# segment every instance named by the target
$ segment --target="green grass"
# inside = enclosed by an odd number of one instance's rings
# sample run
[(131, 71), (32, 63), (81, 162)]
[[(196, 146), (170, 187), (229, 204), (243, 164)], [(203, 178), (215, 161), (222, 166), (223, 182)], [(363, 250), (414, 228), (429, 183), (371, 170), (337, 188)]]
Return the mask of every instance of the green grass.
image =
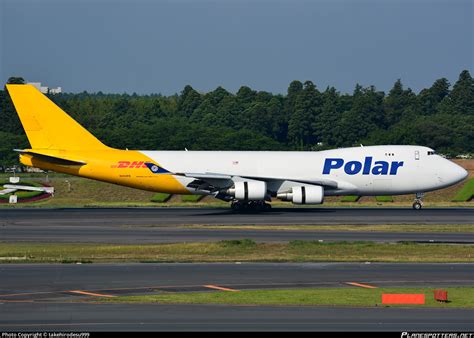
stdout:
[(161, 193), (157, 193), (151, 198), (151, 202), (164, 203), (168, 201), (171, 197), (172, 196), (171, 194)]
[(442, 289), (448, 291), (448, 303), (434, 301), (433, 288), (385, 288), (369, 289), (349, 287), (342, 287), (338, 288), (320, 288), (273, 290), (251, 290), (236, 292), (202, 292), (168, 293), (151, 295), (129, 296), (121, 296), (102, 300), (107, 302), (130, 303), (154, 303), (177, 304), (183, 303), (190, 304), (218, 304), (241, 305), (273, 305), (324, 306), (355, 306), (364, 307), (387, 306), (401, 306), (399, 305), (382, 305), (382, 293), (410, 293), (425, 294), (425, 305), (401, 305), (405, 306), (448, 308), (474, 308), (474, 287), (450, 287)]
[(220, 244), (224, 246), (225, 247), (231, 247), (235, 248), (235, 247), (239, 248), (250, 247), (255, 247), (257, 244), (254, 240), (250, 239), (243, 239), (241, 240), (225, 240), (218, 242)]
[(466, 202), (471, 200), (474, 196), (474, 178), (470, 178), (457, 193), (453, 199), (452, 201), (455, 202)]
[[(63, 176), (56, 174), (50, 174), (48, 184), (55, 188), (55, 192), (54, 197), (41, 201), (24, 204), (23, 207), (79, 207), (100, 205), (107, 206), (126, 206), (133, 205), (137, 206), (141, 205), (156, 206), (156, 204), (150, 201), (154, 194), (153, 192), (144, 191), (120, 186), (112, 184), (71, 176)], [(45, 176), (43, 173), (42, 177), (36, 177), (22, 178), (20, 182), (32, 181), (38, 184), (45, 182)]]
[(348, 196), (344, 196), (341, 200), (341, 202), (352, 202), (354, 203), (358, 201), (361, 197), (362, 196), (349, 195)]
[(388, 262), (474, 262), (474, 254), (472, 245), (454, 245), (405, 243), (391, 244), (368, 242), (346, 242), (324, 243), (312, 241), (293, 241), (289, 243), (256, 243), (251, 240), (234, 240), (209, 243), (186, 243), (164, 244), (130, 245), (62, 243), (0, 243), (0, 262), (5, 263), (12, 262), (41, 263), (82, 262), (237, 262)]
[(181, 198), (182, 202), (197, 202), (204, 198), (206, 196), (204, 195), (182, 195)]
[(393, 197), (391, 196), (377, 196), (375, 197), (377, 202), (393, 202)]

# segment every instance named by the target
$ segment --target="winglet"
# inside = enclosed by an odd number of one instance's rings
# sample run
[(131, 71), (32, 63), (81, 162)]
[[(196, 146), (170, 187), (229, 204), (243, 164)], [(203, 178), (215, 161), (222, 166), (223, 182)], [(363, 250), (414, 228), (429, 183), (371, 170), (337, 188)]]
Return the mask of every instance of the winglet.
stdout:
[(152, 173), (157, 174), (172, 174), (169, 171), (153, 163), (149, 162), (145, 162), (145, 165), (149, 168)]

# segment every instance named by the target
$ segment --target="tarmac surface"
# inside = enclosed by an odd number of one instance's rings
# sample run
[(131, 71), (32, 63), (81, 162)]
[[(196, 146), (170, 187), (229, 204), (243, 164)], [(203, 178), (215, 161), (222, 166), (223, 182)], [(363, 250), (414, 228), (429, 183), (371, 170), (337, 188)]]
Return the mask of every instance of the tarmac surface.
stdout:
[[(275, 230), (229, 229), (225, 226), (238, 225), (337, 225), (352, 224), (356, 225), (399, 224), (473, 224), (474, 220), (474, 208), (448, 209), (427, 209), (416, 211), (409, 209), (362, 209), (326, 208), (275, 209), (270, 212), (249, 214), (236, 214), (227, 209), (189, 208), (143, 208), (115, 209), (0, 209), (0, 242), (71, 242), (104, 243), (158, 243), (219, 241), (220, 240), (249, 238), (259, 242), (282, 242), (294, 240), (353, 241), (397, 242), (402, 241), (452, 243), (474, 243), (474, 235), (470, 233), (385, 232), (381, 231), (372, 232), (352, 231), (286, 230)], [(219, 229), (190, 228), (185, 225), (220, 225)]]
[(467, 309), (401, 308), (368, 308), (269, 306), (188, 305), (140, 304), (111, 304), (83, 302), (92, 299), (97, 300), (109, 296), (140, 294), (155, 292), (179, 292), (200, 291), (219, 292), (214, 287), (236, 290), (255, 289), (309, 287), (348, 287), (351, 282), (378, 287), (397, 286), (412, 286), (435, 287), (472, 285), (474, 281), (473, 264), (400, 264), (308, 263), (302, 264), (247, 263), (243, 264), (91, 264), (75, 265), (53, 264), (9, 264), (0, 266), (0, 331), (65, 330), (235, 330), (393, 330), (397, 331), (416, 330), (461, 331), (474, 329), (474, 311)]
[(106, 208), (34, 209), (0, 209), (0, 225), (13, 223), (18, 224), (51, 225), (57, 224), (68, 225), (86, 224), (91, 225), (166, 225), (201, 224), (230, 225), (243, 225), (247, 224), (262, 225), (351, 224), (474, 224), (474, 208), (428, 208), (420, 210), (414, 210), (410, 208), (280, 208), (273, 208), (270, 212), (250, 213), (236, 213), (228, 208), (198, 208), (188, 207), (184, 208), (162, 207), (160, 208)]
[[(188, 292), (195, 291), (222, 292), (219, 288), (237, 290), (318, 287), (349, 287), (349, 283), (380, 287), (427, 287), (474, 286), (474, 264), (290, 263), (241, 263), (229, 264), (0, 264), (0, 331), (166, 331), (273, 330), (368, 331), (474, 331), (474, 313), (473, 309), (316, 307), (280, 306), (180, 305), (150, 304), (120, 304), (91, 302), (110, 296), (147, 294), (157, 292)], [(283, 208), (260, 214), (234, 214), (229, 209), (209, 208), (147, 208), (113, 209), (0, 209), (0, 242), (41, 242), (144, 243), (215, 241), (225, 239), (251, 238), (257, 241), (287, 241), (296, 239), (334, 241), (345, 240), (446, 242), (461, 243), (474, 243), (473, 233), (418, 233), (362, 232), (303, 230), (233, 230), (225, 227), (232, 225), (288, 225), (403, 224), (474, 224), (474, 209), (426, 209), (415, 211), (411, 209)], [(220, 225), (219, 229), (190, 228), (186, 225)]]
[(474, 330), (473, 310), (450, 309), (380, 308), (300, 307), (262, 306), (192, 305), (135, 304), (121, 304), (15, 303), (0, 304), (0, 330), (18, 332), (55, 331), (77, 331), (81, 332), (94, 331), (394, 331), (403, 332), (407, 331), (428, 332), (468, 332)]

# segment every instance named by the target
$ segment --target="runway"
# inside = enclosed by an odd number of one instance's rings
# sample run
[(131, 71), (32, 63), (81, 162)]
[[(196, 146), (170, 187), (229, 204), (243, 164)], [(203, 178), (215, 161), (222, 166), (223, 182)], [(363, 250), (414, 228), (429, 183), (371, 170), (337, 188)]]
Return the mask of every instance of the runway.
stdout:
[(218, 292), (205, 288), (209, 284), (240, 290), (250, 289), (318, 287), (348, 287), (347, 282), (363, 283), (378, 287), (395, 286), (415, 286), (434, 287), (472, 285), (474, 281), (473, 264), (362, 264), (338, 263), (282, 264), (251, 263), (247, 264), (101, 264), (85, 265), (37, 264), (33, 265), (15, 264), (0, 266), (1, 281), (0, 300), (0, 329), (9, 331), (54, 330), (317, 330), (473, 330), (472, 310), (454, 309), (426, 309), (314, 307), (194, 305), (133, 304), (100, 304), (77, 302), (92, 296), (70, 292), (80, 290), (101, 295), (145, 294), (151, 292), (178, 292), (201, 291)]
[(416, 211), (408, 208), (274, 208), (270, 212), (255, 213), (234, 213), (228, 208), (185, 208), (161, 207), (159, 208), (94, 208), (60, 209), (0, 209), (0, 225), (11, 224), (56, 225), (54, 224), (71, 225), (83, 224), (94, 225), (176, 225), (191, 224), (242, 225), (251, 224), (262, 225), (357, 224), (474, 224), (474, 208), (429, 208)]
[[(0, 242), (51, 242), (106, 243), (156, 243), (201, 242), (248, 238), (261, 242), (282, 242), (294, 240), (396, 242), (402, 241), (452, 243), (474, 243), (474, 235), (470, 233), (387, 232), (379, 231), (368, 232), (356, 231), (283, 230), (275, 229), (269, 230), (229, 229), (225, 226), (238, 225), (294, 225), (395, 224), (411, 224), (415, 227), (421, 224), (474, 224), (474, 209), (429, 209), (418, 211), (407, 209), (342, 209), (338, 208), (288, 209), (276, 209), (268, 213), (254, 214), (235, 214), (226, 209), (188, 208), (131, 208), (127, 209), (0, 209)], [(218, 229), (188, 228), (183, 225), (220, 225)]]
[[(187, 291), (191, 288), (203, 289), (201, 285), (216, 284), (239, 289), (278, 287), (327, 286), (340, 286), (352, 281), (383, 286), (416, 285), (474, 285), (474, 264), (426, 264), (350, 263), (244, 263), (240, 264), (222, 263), (181, 263), (177, 264), (131, 263), (129, 264), (12, 264), (0, 265), (0, 299), (5, 299), (2, 295), (27, 293), (52, 292), (52, 294), (39, 294), (42, 298), (57, 298), (57, 293), (67, 290), (97, 290), (128, 289), (132, 292), (141, 292), (140, 288), (146, 289), (169, 288)], [(33, 295), (27, 295), (26, 299), (34, 299)]]
[(88, 331), (379, 331), (466, 332), (473, 331), (472, 310), (452, 309), (379, 308), (295, 307), (267, 306), (263, 307), (247, 306), (135, 304), (104, 304), (32, 303), (6, 303), (0, 305), (2, 315), (0, 319), (0, 330), (13, 332), (30, 331), (77, 331), (81, 332)]
[[(474, 280), (474, 264), (432, 264), (294, 263), (290, 264), (272, 263), (230, 264), (0, 264), (0, 331), (65, 330), (88, 331), (128, 331), (179, 330), (183, 331), (250, 330), (283, 330), (364, 331), (378, 330), (411, 331), (473, 331), (474, 325), (472, 309), (380, 308), (265, 306), (185, 305), (145, 304), (109, 304), (85, 302), (91, 295), (130, 295), (164, 292), (219, 291), (208, 289), (209, 285), (239, 290), (320, 287), (349, 287), (348, 283), (354, 282), (379, 287), (402, 286), (423, 287), (473, 286)], [(301, 230), (256, 230), (228, 229), (233, 225), (310, 225), (411, 224), (415, 227), (424, 224), (473, 224), (474, 209), (426, 209), (419, 211), (408, 209), (365, 209), (325, 208), (277, 209), (261, 214), (234, 214), (229, 209), (191, 208), (138, 208), (110, 209), (90, 208), (86, 209), (0, 209), (0, 242), (157, 243), (214, 241), (228, 239), (249, 238), (263, 242), (281, 242), (293, 240), (353, 241), (366, 240), (381, 242), (411, 241), (469, 243), (474, 242), (473, 233), (373, 232)], [(218, 229), (194, 228), (187, 225), (219, 225)]]

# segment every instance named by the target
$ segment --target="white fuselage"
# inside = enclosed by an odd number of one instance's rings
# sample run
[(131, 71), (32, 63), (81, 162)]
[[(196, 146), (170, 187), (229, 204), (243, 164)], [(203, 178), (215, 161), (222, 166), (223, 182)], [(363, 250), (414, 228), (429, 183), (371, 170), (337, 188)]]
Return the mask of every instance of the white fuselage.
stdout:
[[(324, 151), (304, 152), (248, 151), (140, 151), (169, 171), (175, 173), (205, 173), (224, 174), (236, 177), (261, 177), (270, 181), (268, 188), (274, 194), (292, 185), (291, 181), (324, 182), (335, 182), (335, 185), (327, 184), (324, 195), (395, 195), (431, 191), (452, 185), (467, 177), (467, 172), (460, 166), (434, 153), (432, 149), (420, 146), (389, 146), (372, 146), (336, 149)], [(193, 179), (177, 175), (176, 178), (185, 185)], [(270, 180), (275, 178), (274, 184)]]

